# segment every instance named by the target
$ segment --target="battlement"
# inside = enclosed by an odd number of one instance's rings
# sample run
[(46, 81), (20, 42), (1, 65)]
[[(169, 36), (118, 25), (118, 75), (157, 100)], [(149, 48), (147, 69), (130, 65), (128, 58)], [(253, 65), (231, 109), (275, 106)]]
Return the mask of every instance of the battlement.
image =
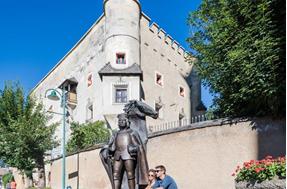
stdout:
[(186, 58), (191, 55), (190, 54), (187, 50), (186, 50), (175, 40), (167, 33), (166, 33), (164, 29), (160, 28), (160, 26), (156, 23), (151, 20), (147, 15), (142, 12), (141, 23), (142, 21), (143, 25), (148, 27), (149, 31), (162, 40), (162, 42), (169, 46), (170, 46), (170, 48), (185, 58)]

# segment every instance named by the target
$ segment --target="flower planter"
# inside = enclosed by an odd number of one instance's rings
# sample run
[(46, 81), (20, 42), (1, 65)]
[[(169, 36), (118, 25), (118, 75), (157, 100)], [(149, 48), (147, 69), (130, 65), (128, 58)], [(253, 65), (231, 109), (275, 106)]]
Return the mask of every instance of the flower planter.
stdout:
[(286, 189), (286, 179), (280, 179), (276, 178), (278, 179), (266, 180), (260, 183), (256, 182), (246, 182), (248, 181), (235, 182), (235, 188), (238, 189)]

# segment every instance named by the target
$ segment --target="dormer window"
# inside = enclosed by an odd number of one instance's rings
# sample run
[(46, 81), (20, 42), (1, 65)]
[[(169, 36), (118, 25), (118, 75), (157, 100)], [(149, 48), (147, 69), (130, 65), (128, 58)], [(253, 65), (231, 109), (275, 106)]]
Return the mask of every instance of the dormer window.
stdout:
[(117, 53), (116, 56), (116, 63), (119, 64), (126, 64), (125, 55), (125, 53)]

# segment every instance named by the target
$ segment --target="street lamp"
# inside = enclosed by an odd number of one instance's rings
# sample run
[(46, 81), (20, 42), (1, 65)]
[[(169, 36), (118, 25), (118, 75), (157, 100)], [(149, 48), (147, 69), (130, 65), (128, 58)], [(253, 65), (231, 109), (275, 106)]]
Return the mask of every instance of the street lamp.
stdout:
[[(66, 93), (64, 87), (62, 87), (62, 94), (55, 89), (48, 89), (45, 94), (45, 98), (46, 97), (46, 95), (48, 99), (55, 101), (57, 101), (61, 99), (61, 107), (63, 108), (63, 112), (62, 115), (60, 112), (60, 116), (61, 115), (63, 116), (63, 120), (62, 137), (62, 189), (65, 189), (66, 183), (66, 151), (65, 147), (66, 133)], [(48, 96), (47, 95), (47, 94), (49, 91), (50, 93)]]

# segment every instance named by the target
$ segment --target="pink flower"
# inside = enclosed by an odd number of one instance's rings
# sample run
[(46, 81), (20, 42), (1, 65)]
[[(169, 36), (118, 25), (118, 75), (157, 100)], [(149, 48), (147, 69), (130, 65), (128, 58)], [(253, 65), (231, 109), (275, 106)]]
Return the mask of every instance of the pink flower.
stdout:
[(257, 173), (258, 173), (262, 170), (260, 168), (256, 168), (255, 171)]

